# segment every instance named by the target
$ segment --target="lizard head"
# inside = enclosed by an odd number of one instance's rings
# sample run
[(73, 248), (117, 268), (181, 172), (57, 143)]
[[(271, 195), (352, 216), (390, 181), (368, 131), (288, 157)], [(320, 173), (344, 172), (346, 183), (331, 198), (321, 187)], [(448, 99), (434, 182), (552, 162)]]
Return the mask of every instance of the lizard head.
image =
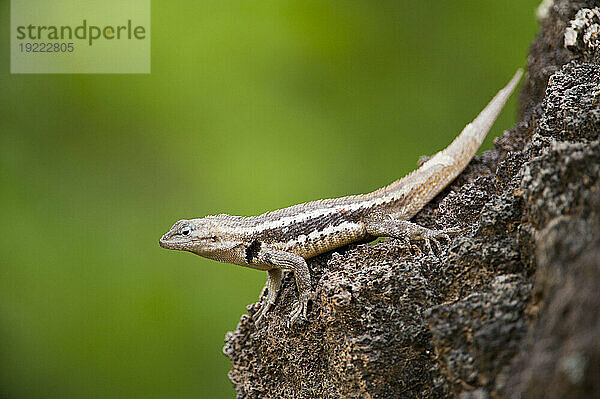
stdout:
[(227, 235), (220, 226), (218, 218), (220, 215), (215, 216), (208, 216), (203, 218), (177, 221), (168, 232), (163, 235), (159, 241), (160, 246), (167, 249), (186, 251), (214, 260), (223, 261), (234, 263), (231, 257), (235, 255), (234, 250), (240, 243)]

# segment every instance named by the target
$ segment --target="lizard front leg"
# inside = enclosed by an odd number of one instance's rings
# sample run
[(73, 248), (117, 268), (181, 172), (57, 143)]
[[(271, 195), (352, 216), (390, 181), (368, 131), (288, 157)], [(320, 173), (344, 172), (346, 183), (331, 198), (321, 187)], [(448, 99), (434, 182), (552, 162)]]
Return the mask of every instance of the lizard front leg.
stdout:
[(308, 266), (304, 258), (298, 255), (292, 253), (274, 249), (265, 248), (261, 249), (256, 257), (261, 264), (272, 266), (278, 269), (288, 269), (293, 271), (295, 278), (298, 291), (299, 299), (293, 309), (287, 326), (294, 326), (301, 314), (305, 319), (307, 318), (308, 302), (314, 298), (314, 294), (311, 289), (311, 281)]
[(450, 242), (449, 235), (455, 235), (465, 230), (461, 229), (455, 229), (433, 230), (408, 221), (395, 218), (389, 215), (377, 216), (365, 219), (365, 226), (368, 233), (377, 237), (391, 237), (400, 239), (407, 243), (413, 240), (420, 240), (424, 241), (426, 247), (431, 255), (433, 253), (431, 242), (440, 250), (440, 246), (438, 239), (442, 238)]
[(265, 287), (267, 291), (267, 295), (266, 302), (262, 306), (258, 312), (254, 315), (254, 319), (257, 324), (261, 321), (268, 311), (274, 304), (276, 298), (281, 286), (282, 274), (282, 270), (279, 268), (275, 268), (268, 270), (268, 279)]

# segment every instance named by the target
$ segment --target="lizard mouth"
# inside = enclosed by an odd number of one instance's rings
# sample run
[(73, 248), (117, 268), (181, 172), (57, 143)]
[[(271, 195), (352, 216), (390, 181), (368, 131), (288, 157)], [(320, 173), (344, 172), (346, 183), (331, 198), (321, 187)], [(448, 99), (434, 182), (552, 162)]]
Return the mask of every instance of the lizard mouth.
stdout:
[(167, 234), (166, 234), (162, 236), (159, 241), (159, 245), (163, 248), (168, 249), (174, 249), (174, 243), (170, 242), (169, 238)]

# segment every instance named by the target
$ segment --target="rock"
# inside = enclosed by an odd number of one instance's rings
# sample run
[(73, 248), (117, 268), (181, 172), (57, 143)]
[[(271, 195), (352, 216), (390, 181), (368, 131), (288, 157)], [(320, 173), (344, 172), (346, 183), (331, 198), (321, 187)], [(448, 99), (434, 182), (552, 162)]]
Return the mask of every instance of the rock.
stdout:
[[(469, 227), (435, 256), (415, 250), (394, 239), (370, 245), (356, 245), (323, 255), (309, 261), (315, 293), (309, 322), (287, 328), (285, 323), (297, 296), (293, 275), (286, 275), (277, 303), (261, 325), (255, 325), (248, 315), (243, 315), (236, 330), (227, 334), (224, 352), (233, 363), (229, 375), (239, 398), (317, 397), (322, 398), (519, 398), (600, 397), (600, 66), (595, 48), (595, 1), (555, 0), (544, 5), (541, 31), (531, 47), (527, 76), (521, 95), (521, 121), (495, 141), (495, 147), (474, 160), (456, 180), (413, 219), (416, 223), (433, 228), (460, 226)], [(247, 307), (252, 315), (258, 304)]]

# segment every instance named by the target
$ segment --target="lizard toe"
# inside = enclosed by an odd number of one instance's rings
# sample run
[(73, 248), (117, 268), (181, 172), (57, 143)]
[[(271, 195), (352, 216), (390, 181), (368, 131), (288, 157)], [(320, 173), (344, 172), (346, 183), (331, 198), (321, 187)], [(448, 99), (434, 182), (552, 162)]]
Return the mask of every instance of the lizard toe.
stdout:
[(300, 297), (298, 301), (295, 305), (291, 313), (288, 323), (288, 327), (291, 327), (298, 322), (301, 317), (306, 320), (308, 319), (308, 314), (309, 304), (315, 297), (314, 292), (310, 291), (308, 292), (304, 292)]

